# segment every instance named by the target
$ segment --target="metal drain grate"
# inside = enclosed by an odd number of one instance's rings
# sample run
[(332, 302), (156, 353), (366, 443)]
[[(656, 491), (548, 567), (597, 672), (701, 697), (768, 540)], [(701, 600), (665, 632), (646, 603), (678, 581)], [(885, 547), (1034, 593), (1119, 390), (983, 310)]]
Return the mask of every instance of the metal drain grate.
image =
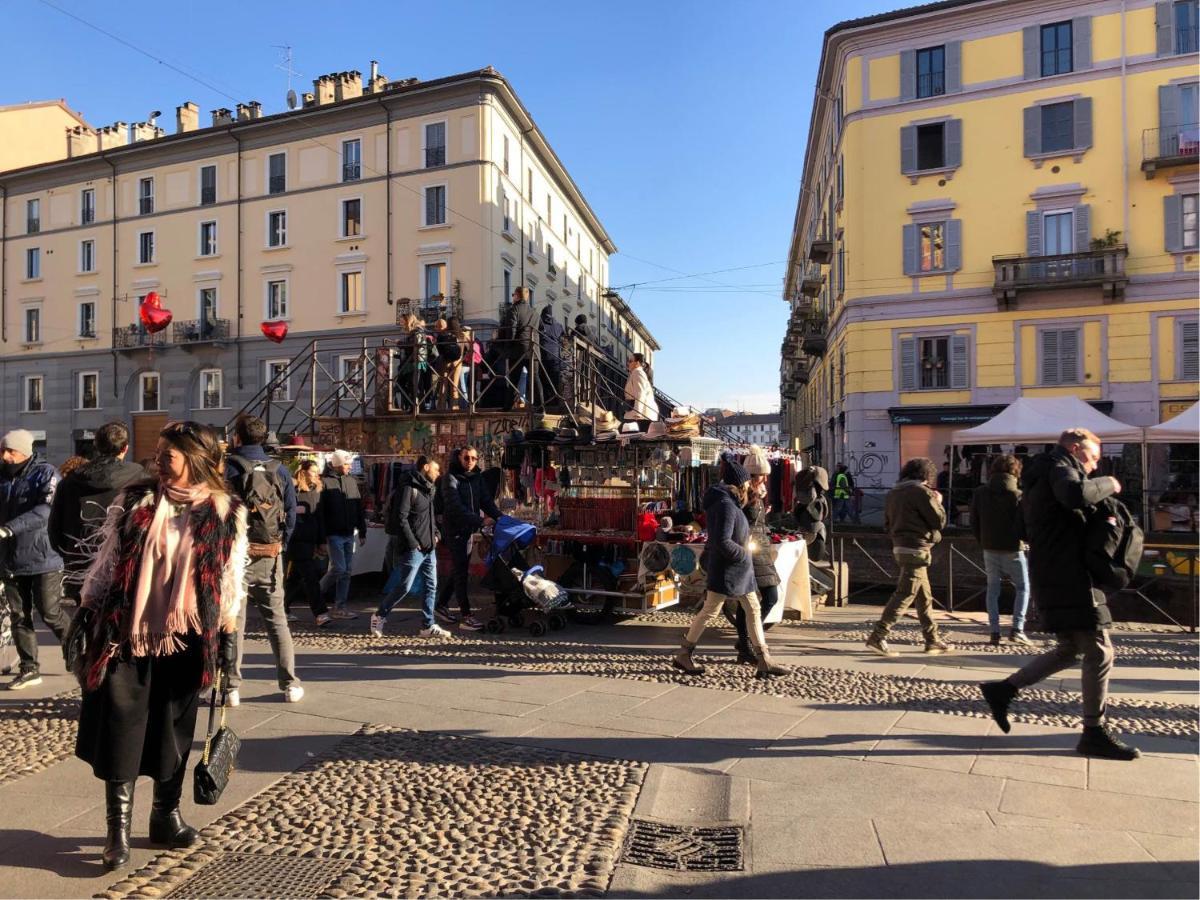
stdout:
[(237, 853), (224, 853), (200, 868), (165, 896), (173, 898), (253, 898), (259, 900), (281, 897), (298, 898), (317, 898), (352, 865), (353, 861), (305, 857), (278, 856)]
[(622, 851), (622, 862), (652, 868), (685, 871), (741, 871), (743, 867), (743, 832), (741, 827), (689, 827), (669, 825), (641, 820), (633, 820)]

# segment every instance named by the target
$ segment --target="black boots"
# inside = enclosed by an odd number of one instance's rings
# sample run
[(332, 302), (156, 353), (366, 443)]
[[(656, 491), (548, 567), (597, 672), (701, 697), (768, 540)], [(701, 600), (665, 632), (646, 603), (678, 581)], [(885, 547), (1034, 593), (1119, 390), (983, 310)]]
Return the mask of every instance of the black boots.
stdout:
[(107, 872), (127, 865), (130, 857), (130, 835), (135, 781), (129, 781), (105, 781), (105, 792), (107, 832), (102, 855), (102, 863)]
[(178, 772), (170, 779), (155, 782), (153, 803), (149, 824), (149, 838), (152, 843), (176, 849), (192, 846), (198, 839), (198, 832), (183, 821), (179, 809), (183, 783), (187, 771), (185, 766), (180, 766)]
[(1110, 732), (1105, 725), (1097, 726), (1084, 726), (1082, 735), (1076, 749), (1082, 755), (1090, 757), (1122, 761), (1131, 761), (1140, 757), (1140, 751), (1136, 748), (1126, 744)]
[(737, 663), (741, 664), (756, 665), (757, 659), (747, 643), (740, 638), (735, 642), (735, 647), (737, 655)]
[(993, 718), (1005, 734), (1010, 733), (1011, 727), (1008, 717), (1009, 706), (1019, 690), (1006, 680), (993, 682), (986, 682), (979, 685), (982, 694), (989, 707)]

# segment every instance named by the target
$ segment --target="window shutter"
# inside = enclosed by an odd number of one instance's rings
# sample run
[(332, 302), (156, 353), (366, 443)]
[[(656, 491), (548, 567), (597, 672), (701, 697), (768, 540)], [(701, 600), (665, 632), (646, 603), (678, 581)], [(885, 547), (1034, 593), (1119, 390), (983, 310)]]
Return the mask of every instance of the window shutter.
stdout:
[(1046, 385), (1054, 385), (1060, 383), (1059, 355), (1060, 351), (1059, 342), (1059, 330), (1049, 330), (1040, 331), (1041, 349), (1041, 384)]
[(1040, 27), (1035, 25), (1023, 27), (1023, 62), (1024, 80), (1030, 80), (1040, 78)]
[(1074, 149), (1081, 150), (1091, 148), (1093, 141), (1092, 112), (1092, 97), (1076, 99), (1073, 103), (1074, 129), (1073, 138)]
[(1180, 358), (1179, 366), (1180, 372), (1180, 380), (1195, 382), (1200, 376), (1200, 323), (1193, 321), (1181, 323)]
[(1156, 55), (1160, 57), (1173, 55), (1174, 47), (1173, 20), (1173, 4), (1168, 0), (1155, 3), (1156, 51)]
[(1072, 19), (1072, 65), (1073, 71), (1082, 71), (1092, 68), (1091, 29), (1092, 20), (1089, 15)]
[(956, 219), (950, 219), (945, 222), (946, 250), (946, 271), (951, 272), (960, 270), (962, 266), (962, 220)]
[(434, 197), (436, 191), (427, 188), (425, 191), (425, 224), (427, 225), (435, 223), (435, 215), (436, 205)]
[(903, 271), (905, 275), (913, 275), (919, 271), (919, 226), (915, 224), (905, 224), (903, 228)]
[(944, 165), (949, 168), (959, 167), (962, 163), (962, 119), (948, 119), (944, 125)]
[(953, 335), (950, 340), (950, 387), (961, 389), (969, 387), (969, 357), (968, 353), (969, 339), (967, 335)]
[(917, 172), (917, 131), (916, 126), (903, 126), (900, 131), (901, 151), (901, 174), (908, 174)]
[(1083, 204), (1073, 207), (1074, 239), (1074, 253), (1081, 253), (1090, 250), (1091, 231), (1090, 214), (1090, 205)]
[(1159, 111), (1159, 152), (1161, 156), (1175, 156), (1179, 153), (1178, 127), (1180, 120), (1181, 93), (1177, 85), (1161, 85), (1158, 89)]
[(946, 94), (962, 92), (961, 66), (962, 41), (949, 41), (944, 46), (944, 85)]
[(1023, 153), (1026, 158), (1042, 153), (1041, 114), (1041, 108), (1036, 105), (1023, 109), (1024, 127), (1024, 148)]
[(900, 391), (913, 391), (917, 389), (917, 371), (918, 367), (917, 352), (917, 342), (915, 338), (903, 338), (900, 342)]
[(1164, 212), (1164, 244), (1166, 252), (1176, 253), (1183, 251), (1182, 240), (1182, 197), (1178, 195), (1168, 195), (1163, 198)]
[(1043, 218), (1040, 211), (1028, 211), (1026, 217), (1027, 256), (1043, 256)]
[(1079, 383), (1081, 379), (1079, 369), (1079, 341), (1080, 331), (1076, 329), (1064, 329), (1059, 334), (1059, 347), (1060, 351), (1059, 366), (1060, 384), (1070, 384)]
[(916, 50), (905, 50), (900, 53), (900, 100), (907, 100), (916, 99)]

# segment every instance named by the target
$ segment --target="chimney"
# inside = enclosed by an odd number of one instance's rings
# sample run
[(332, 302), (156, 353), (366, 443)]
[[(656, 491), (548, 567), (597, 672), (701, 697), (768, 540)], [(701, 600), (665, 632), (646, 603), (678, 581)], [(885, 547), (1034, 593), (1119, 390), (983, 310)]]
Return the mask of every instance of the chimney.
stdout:
[(87, 126), (77, 125), (66, 129), (67, 139), (68, 157), (75, 157), (88, 154), (96, 151), (99, 145), (97, 132)]
[(316, 105), (316, 101), (314, 93), (310, 92), (304, 92), (302, 95), (302, 104), (303, 108), (309, 108)]
[(324, 105), (334, 101), (335, 89), (335, 76), (331, 75), (324, 75), (313, 81), (316, 106)]
[(118, 121), (110, 125), (100, 128), (98, 134), (98, 144), (100, 151), (128, 145), (128, 127), (126, 122)]
[(379, 75), (378, 68), (378, 60), (370, 60), (370, 82), (374, 82)]
[(199, 126), (199, 106), (189, 100), (176, 108), (177, 133), (182, 133), (197, 130)]
[(262, 105), (260, 101), (253, 100), (248, 103), (250, 120), (256, 120), (262, 117)]
[(236, 118), (238, 122), (250, 120), (250, 111), (248, 105), (239, 102), (236, 106)]
[(233, 120), (233, 114), (228, 108), (220, 108), (212, 111), (212, 123), (213, 127), (223, 126), (232, 124)]
[(355, 70), (337, 74), (335, 84), (335, 100), (340, 101), (358, 97), (363, 95), (361, 72)]
[(164, 135), (163, 130), (150, 122), (139, 122), (132, 125), (132, 143), (153, 140)]
[(388, 82), (387, 77), (380, 74), (378, 70), (378, 62), (372, 59), (370, 67), (370, 77), (366, 89), (366, 93), (376, 94), (381, 93), (386, 89)]

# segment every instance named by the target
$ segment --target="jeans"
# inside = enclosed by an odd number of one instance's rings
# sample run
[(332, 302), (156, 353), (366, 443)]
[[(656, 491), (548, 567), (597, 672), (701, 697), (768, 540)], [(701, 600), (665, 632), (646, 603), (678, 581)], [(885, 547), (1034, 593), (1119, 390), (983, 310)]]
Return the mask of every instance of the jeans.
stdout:
[(900, 568), (897, 586), (872, 633), (872, 638), (885, 639), (900, 616), (910, 605), (914, 605), (921, 625), (924, 638), (927, 644), (937, 640), (938, 628), (931, 614), (933, 600), (928, 574), (928, 568), (931, 562), (931, 553), (927, 551), (915, 552), (895, 550), (893, 556)]
[(767, 649), (762, 624), (760, 601), (757, 593), (732, 597), (707, 590), (703, 605), (694, 615), (684, 638), (685, 643), (694, 647), (699, 641), (710, 619), (723, 605), (727, 599), (736, 600), (746, 616), (748, 642), (756, 657), (761, 661), (767, 658)]
[(420, 594), (423, 599), (422, 612), (424, 629), (434, 625), (434, 610), (437, 592), (436, 552), (431, 549), (427, 552), (414, 550), (399, 554), (389, 582), (387, 591), (378, 608), (377, 615), (384, 618), (404, 596)]
[(22, 674), (39, 672), (38, 655), (38, 640), (34, 629), (33, 612), (35, 607), (43, 621), (51, 630), (61, 644), (71, 619), (62, 607), (62, 570), (35, 575), (8, 576), (9, 593), (8, 601), (12, 611), (12, 627), (13, 639), (20, 661), (20, 670)]
[(1007, 575), (1012, 581), (1015, 592), (1012, 619), (1012, 631), (1017, 632), (1023, 631), (1029, 600), (1027, 556), (1023, 551), (1010, 552), (983, 550), (987, 580), (986, 605), (991, 634), (1000, 633), (999, 608), (1002, 575)]
[(1081, 661), (1081, 688), (1083, 707), (1083, 725), (1097, 726), (1103, 723), (1106, 710), (1109, 678), (1115, 654), (1106, 629), (1058, 632), (1056, 646), (1035, 658), (1007, 679), (1016, 688), (1028, 687)]
[[(774, 584), (769, 586), (760, 586), (758, 589), (761, 618), (763, 622), (779, 600), (779, 586)], [(746, 650), (750, 647), (745, 610), (743, 606), (739, 604), (735, 614), (735, 625), (738, 637), (737, 642), (738, 646)]]
[(835, 522), (841, 522), (850, 516), (849, 498), (833, 498), (833, 518)]
[(327, 539), (329, 566), (321, 581), (321, 593), (335, 592), (335, 607), (343, 610), (347, 604), (351, 581), (352, 564), (355, 552), (355, 536), (352, 534), (347, 536), (330, 535)]
[(273, 655), (276, 661), (278, 686), (282, 690), (300, 682), (295, 672), (295, 660), (293, 643), (286, 617), (283, 586), (282, 557), (253, 559), (247, 567), (247, 596), (238, 616), (237, 639), (237, 661), (229, 679), (229, 689), (238, 688), (242, 681), (241, 668), (248, 606), (253, 602), (262, 617)]
[(464, 363), (459, 373), (459, 409), (464, 410), (468, 409), (472, 398), (470, 394), (469, 386), (471, 371), (471, 367), (469, 363)]
[(467, 617), (471, 615), (471, 606), (468, 592), (469, 582), (469, 558), (468, 549), (469, 535), (451, 535), (444, 538), (451, 555), (451, 577), (443, 582), (438, 592), (437, 605), (444, 608), (448, 604), (451, 593), (457, 596), (462, 616)]

